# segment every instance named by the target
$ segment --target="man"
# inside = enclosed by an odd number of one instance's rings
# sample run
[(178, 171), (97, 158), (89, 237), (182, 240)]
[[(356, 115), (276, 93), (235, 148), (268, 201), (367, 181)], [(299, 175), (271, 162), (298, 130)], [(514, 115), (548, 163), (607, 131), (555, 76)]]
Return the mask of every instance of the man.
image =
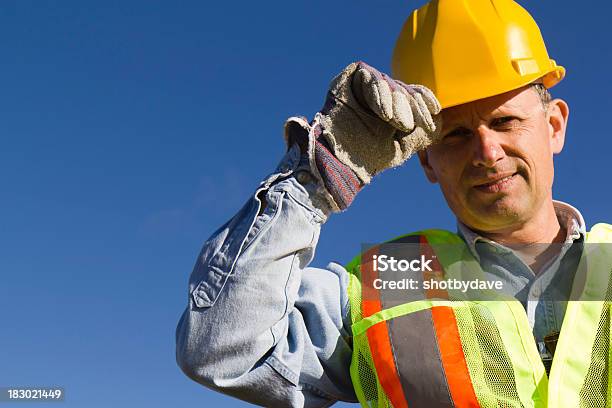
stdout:
[[(562, 150), (570, 108), (562, 99), (551, 99), (548, 90), (563, 78), (564, 70), (549, 59), (537, 26), (530, 16), (512, 0), (435, 0), (412, 14), (399, 37), (393, 63), (394, 80), (362, 62), (349, 65), (331, 84), (325, 105), (312, 122), (293, 117), (285, 125), (288, 152), (276, 171), (265, 179), (246, 205), (205, 243), (190, 279), (189, 304), (177, 328), (177, 361), (186, 374), (203, 385), (259, 405), (278, 407), (326, 407), (339, 400), (360, 402), (364, 406), (396, 407), (477, 406), (607, 406), (610, 313), (605, 301), (608, 274), (585, 274), (582, 286), (593, 302), (550, 302), (546, 291), (569, 293), (580, 255), (583, 242), (608, 242), (612, 231), (601, 224), (588, 233), (577, 209), (552, 199), (553, 155)], [(458, 235), (445, 231), (429, 230), (400, 237), (391, 243), (415, 244), (435, 253), (444, 277), (464, 268), (498, 278), (509, 286), (517, 301), (455, 301), (428, 295), (413, 301), (389, 297), (389, 291), (371, 285), (376, 275), (370, 261), (381, 247), (370, 248), (346, 267), (333, 263), (325, 269), (310, 268), (321, 226), (331, 213), (347, 209), (360, 189), (385, 169), (398, 166), (416, 152), (428, 180), (438, 184), (458, 221)], [(543, 361), (555, 354), (549, 381)], [(589, 263), (609, 271), (608, 258)], [(441, 250), (443, 244), (462, 248), (460, 252)], [(558, 343), (548, 341), (560, 331)]]

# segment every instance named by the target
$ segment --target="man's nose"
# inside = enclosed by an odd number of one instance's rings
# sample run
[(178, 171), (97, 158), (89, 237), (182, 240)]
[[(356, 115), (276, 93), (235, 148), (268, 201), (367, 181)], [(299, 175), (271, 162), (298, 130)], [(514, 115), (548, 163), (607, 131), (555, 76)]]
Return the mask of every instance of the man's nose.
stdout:
[(500, 142), (499, 135), (495, 132), (485, 126), (480, 126), (475, 132), (473, 139), (474, 146), (473, 161), (473, 165), (477, 167), (494, 167), (496, 163), (504, 158), (506, 154)]

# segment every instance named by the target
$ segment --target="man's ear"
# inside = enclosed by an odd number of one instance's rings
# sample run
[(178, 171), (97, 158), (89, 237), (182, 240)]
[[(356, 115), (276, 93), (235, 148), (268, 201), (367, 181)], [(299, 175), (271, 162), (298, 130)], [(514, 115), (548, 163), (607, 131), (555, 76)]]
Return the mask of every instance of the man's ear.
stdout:
[(432, 183), (437, 183), (438, 181), (437, 177), (434, 171), (429, 162), (429, 159), (427, 149), (425, 150), (418, 151), (418, 155), (420, 163), (428, 180)]
[(569, 106), (563, 99), (554, 99), (549, 104), (547, 115), (550, 139), (552, 154), (557, 154), (562, 151), (564, 144), (565, 136), (569, 115)]

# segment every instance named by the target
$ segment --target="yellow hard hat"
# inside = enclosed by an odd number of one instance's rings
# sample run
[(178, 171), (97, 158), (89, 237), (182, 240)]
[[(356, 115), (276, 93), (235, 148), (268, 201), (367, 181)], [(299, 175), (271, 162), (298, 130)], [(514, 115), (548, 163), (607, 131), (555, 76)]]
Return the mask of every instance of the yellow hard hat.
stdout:
[(393, 77), (409, 84), (422, 84), (432, 90), (444, 108), (450, 107), (514, 90), (540, 79), (547, 88), (554, 86), (565, 77), (565, 69), (549, 58), (540, 30), (531, 15), (513, 0), (433, 0), (412, 13), (404, 25), (399, 37), (393, 54), (391, 67)]

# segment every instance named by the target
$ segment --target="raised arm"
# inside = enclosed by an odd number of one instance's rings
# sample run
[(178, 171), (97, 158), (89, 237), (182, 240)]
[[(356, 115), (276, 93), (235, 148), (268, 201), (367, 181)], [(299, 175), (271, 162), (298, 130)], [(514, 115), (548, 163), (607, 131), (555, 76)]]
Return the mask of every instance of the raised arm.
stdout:
[(186, 375), (206, 386), (254, 403), (266, 406), (323, 406), (336, 399), (355, 400), (347, 371), (351, 353), (350, 340), (343, 321), (346, 314), (346, 272), (340, 267), (329, 270), (306, 268), (314, 255), (321, 225), (326, 218), (325, 212), (315, 207), (306, 188), (296, 180), (300, 156), (299, 147), (295, 145), (289, 151), (276, 172), (269, 176), (237, 215), (217, 231), (204, 245), (191, 275), (189, 287), (189, 303), (177, 328), (177, 360)]
[(275, 172), (265, 179), (237, 215), (215, 232), (205, 244), (197, 260), (189, 285), (189, 303), (177, 327), (177, 362), (188, 376), (206, 386), (259, 405), (281, 407), (326, 407), (338, 400), (355, 401), (349, 370), (352, 349), (347, 291), (348, 275), (341, 265), (331, 264), (325, 270), (308, 267), (314, 255), (321, 226), (332, 212), (347, 208), (361, 187), (380, 171), (403, 163), (417, 148), (431, 143), (436, 128), (431, 115), (439, 112), (439, 106), (429, 91), (395, 82), (367, 65), (360, 63), (349, 65), (332, 83), (325, 106), (311, 124), (300, 118), (290, 118), (285, 127), (288, 152)]

